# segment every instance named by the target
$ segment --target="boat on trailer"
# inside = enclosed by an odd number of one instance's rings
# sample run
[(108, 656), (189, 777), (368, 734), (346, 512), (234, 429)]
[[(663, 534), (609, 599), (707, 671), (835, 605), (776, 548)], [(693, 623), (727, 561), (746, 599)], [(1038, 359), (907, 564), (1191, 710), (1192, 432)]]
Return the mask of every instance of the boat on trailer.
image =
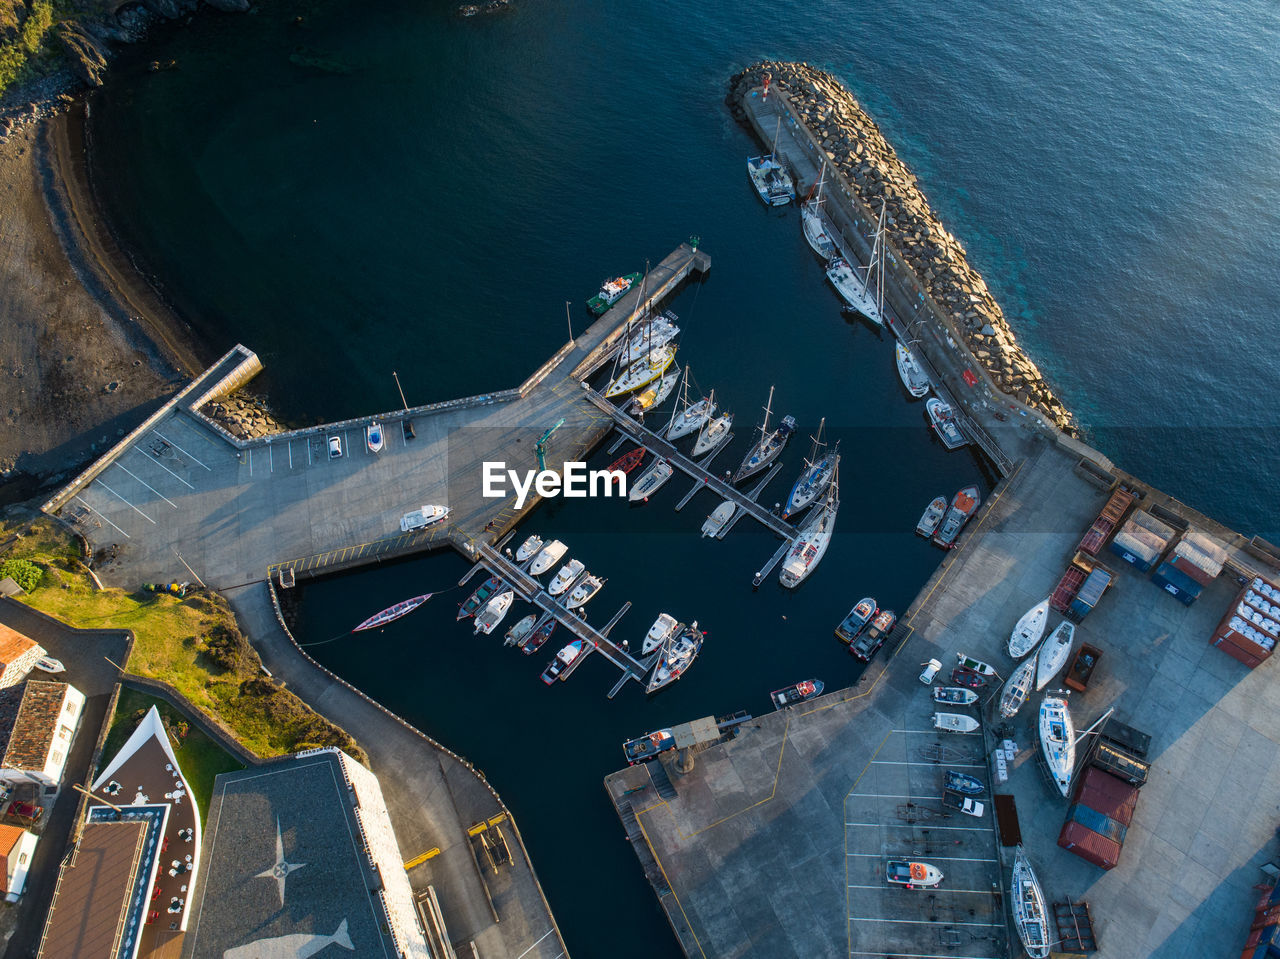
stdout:
[(932, 864), (920, 862), (891, 860), (886, 862), (886, 879), (889, 884), (903, 886), (907, 888), (930, 888), (938, 886), (944, 877), (940, 869)]
[(977, 731), (980, 725), (976, 718), (961, 714), (946, 712), (935, 712), (933, 719), (933, 728), (943, 731), (961, 733), (972, 733)]
[(703, 644), (704, 636), (697, 628), (697, 622), (695, 621), (663, 645), (652, 675), (646, 687), (646, 693), (652, 693), (679, 679), (696, 658)]
[(1020, 664), (1009, 677), (1002, 694), (999, 707), (1002, 717), (1009, 719), (1014, 717), (1028, 697), (1036, 673), (1036, 657), (1033, 656)]
[(945, 788), (964, 795), (981, 796), (985, 791), (985, 787), (981, 781), (972, 775), (958, 772), (954, 770), (946, 770)]
[(978, 701), (978, 695), (974, 690), (961, 687), (944, 687), (933, 687), (933, 698), (935, 702), (956, 705), (970, 705)]
[(1034, 606), (1021, 617), (1013, 630), (1008, 643), (1009, 655), (1015, 660), (1023, 657), (1035, 647), (1043, 636), (1048, 617), (1049, 601), (1047, 596), (1043, 601)]
[(366, 441), (368, 449), (375, 454), (380, 453), (384, 447), (385, 443), (385, 435), (381, 424), (377, 421), (372, 421), (366, 428)]
[(1044, 642), (1039, 651), (1037, 661), (1036, 691), (1044, 689), (1068, 662), (1074, 639), (1075, 625), (1068, 621), (1063, 621)]
[(795, 198), (794, 180), (776, 155), (776, 145), (782, 117), (779, 115), (771, 152), (766, 155), (749, 158), (747, 164), (749, 178), (758, 196), (767, 206), (785, 206)]
[(1066, 700), (1061, 697), (1047, 696), (1041, 704), (1039, 718), (1039, 731), (1042, 749), (1049, 769), (1056, 786), (1064, 797), (1069, 796), (1074, 773), (1075, 757), (1075, 731)]
[(1050, 934), (1044, 894), (1032, 867), (1021, 845), (1017, 846), (1011, 881), (1011, 907), (1015, 926), (1024, 949), (1031, 959), (1048, 959), (1050, 947)]

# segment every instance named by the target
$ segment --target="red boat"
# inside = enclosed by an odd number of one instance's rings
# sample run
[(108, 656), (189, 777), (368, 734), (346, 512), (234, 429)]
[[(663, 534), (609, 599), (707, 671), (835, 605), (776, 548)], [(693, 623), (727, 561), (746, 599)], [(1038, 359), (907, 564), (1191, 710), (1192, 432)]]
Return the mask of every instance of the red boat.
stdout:
[(611, 471), (619, 471), (628, 474), (635, 470), (642, 462), (645, 454), (644, 447), (638, 447), (623, 455), (607, 468)]
[(986, 680), (984, 676), (974, 670), (963, 667), (958, 667), (953, 670), (952, 676), (952, 680), (954, 684), (971, 687), (976, 689), (985, 686)]

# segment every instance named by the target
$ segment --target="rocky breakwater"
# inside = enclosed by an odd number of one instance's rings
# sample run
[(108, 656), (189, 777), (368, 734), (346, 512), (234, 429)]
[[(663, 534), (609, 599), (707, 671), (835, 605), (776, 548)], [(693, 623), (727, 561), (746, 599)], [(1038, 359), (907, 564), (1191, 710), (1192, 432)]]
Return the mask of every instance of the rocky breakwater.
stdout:
[(938, 220), (912, 174), (848, 89), (834, 76), (803, 63), (767, 61), (753, 65), (731, 79), (727, 102), (738, 121), (745, 119), (741, 102), (750, 90), (763, 86), (766, 74), (771, 76), (771, 90), (782, 90), (835, 169), (843, 176), (850, 188), (871, 210), (878, 212), (883, 200), (887, 236), (944, 316), (959, 333), (996, 388), (1004, 394), (1041, 413), (1061, 429), (1074, 434), (1073, 417), (1052, 392), (1035, 364), (1022, 352), (1000, 308), (977, 271), (968, 263), (964, 247)]
[(233, 393), (204, 404), (199, 411), (221, 426), (237, 439), (256, 439), (284, 432), (289, 428), (274, 418), (264, 400), (248, 393)]

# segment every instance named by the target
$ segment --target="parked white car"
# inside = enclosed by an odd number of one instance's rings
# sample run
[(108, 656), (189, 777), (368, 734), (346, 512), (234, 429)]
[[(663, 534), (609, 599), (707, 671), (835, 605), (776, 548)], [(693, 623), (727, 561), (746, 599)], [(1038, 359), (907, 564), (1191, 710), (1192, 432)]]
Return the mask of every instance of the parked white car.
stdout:
[(332, 459), (342, 458), (343, 452), (341, 437), (334, 435), (328, 438), (328, 443), (329, 457)]
[(919, 677), (920, 681), (926, 685), (931, 685), (933, 681), (942, 667), (942, 663), (936, 659), (931, 659), (927, 664), (921, 664), (924, 668)]

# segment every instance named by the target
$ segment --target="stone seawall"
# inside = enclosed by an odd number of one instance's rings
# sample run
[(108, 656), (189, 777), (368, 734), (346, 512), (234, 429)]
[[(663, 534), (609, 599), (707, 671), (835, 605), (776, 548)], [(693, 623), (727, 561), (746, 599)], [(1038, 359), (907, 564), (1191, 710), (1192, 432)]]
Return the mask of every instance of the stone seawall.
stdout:
[(784, 91), (803, 123), (821, 145), (830, 164), (839, 171), (863, 202), (877, 213), (883, 201), (888, 239), (915, 272), (935, 303), (964, 337), (968, 348), (999, 390), (1048, 416), (1060, 428), (1074, 434), (1073, 417), (1054, 394), (1036, 366), (1019, 347), (1001, 309), (976, 270), (968, 263), (964, 246), (940, 223), (912, 174), (853, 95), (836, 77), (803, 63), (763, 61), (732, 77), (727, 102), (737, 119), (743, 121), (742, 100), (750, 90), (761, 87), (769, 75), (772, 89)]

